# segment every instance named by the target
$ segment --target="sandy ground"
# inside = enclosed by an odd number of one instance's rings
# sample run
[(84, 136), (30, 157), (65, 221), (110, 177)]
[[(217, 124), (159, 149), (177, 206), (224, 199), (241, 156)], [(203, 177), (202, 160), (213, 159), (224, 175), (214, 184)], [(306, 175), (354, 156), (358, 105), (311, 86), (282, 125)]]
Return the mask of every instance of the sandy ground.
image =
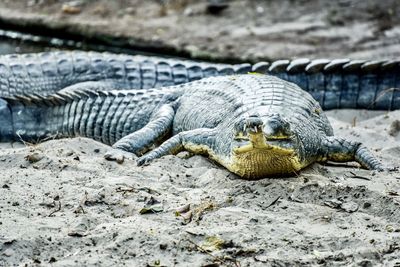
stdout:
[(143, 50), (161, 53), (188, 56), (199, 59), (231, 61), (253, 61), (300, 57), (344, 57), (370, 59), (376, 59), (400, 57), (398, 46), (400, 42), (400, 6), (397, 0), (343, 0), (339, 1), (321, 0), (291, 0), (269, 1), (245, 0), (213, 0), (213, 2), (227, 2), (229, 7), (217, 14), (207, 13), (207, 0), (114, 0), (3, 0), (0, 3), (0, 28), (12, 25), (28, 31), (65, 37), (69, 34), (77, 34), (79, 39), (96, 39), (110, 44), (123, 45)]
[[(200, 156), (189, 157), (184, 153), (177, 156), (167, 156), (143, 167), (137, 167), (134, 161), (127, 160), (122, 164), (105, 161), (102, 156), (108, 146), (83, 138), (52, 140), (34, 146), (19, 144), (2, 144), (0, 154), (0, 266), (24, 265), (59, 266), (287, 266), (306, 264), (337, 266), (341, 265), (364, 266), (400, 266), (400, 172), (376, 173), (356, 168), (356, 163), (338, 166), (314, 164), (297, 177), (251, 181), (242, 180)], [(398, 164), (400, 155), (400, 132), (394, 126), (400, 115), (400, 111), (384, 112), (342, 110), (327, 112), (337, 135), (363, 141), (387, 164)]]
[[(376, 173), (359, 169), (356, 164), (328, 165), (313, 164), (297, 177), (251, 181), (242, 180), (201, 156), (188, 157), (185, 153), (160, 159), (147, 166), (137, 167), (134, 161), (127, 160), (122, 164), (105, 161), (102, 155), (109, 147), (88, 139), (49, 140), (34, 146), (17, 143), (0, 145), (0, 266), (121, 266), (291, 266), (295, 265), (362, 266), (400, 266), (400, 172)], [(399, 6), (396, 0), (381, 1), (329, 0), (229, 1), (229, 7), (216, 16), (206, 12), (206, 1), (182, 0), (147, 1), (129, 0), (119, 1), (3, 0), (0, 4), (0, 28), (6, 23), (45, 33), (80, 34), (86, 38), (99, 38), (112, 44), (117, 42), (146, 50), (216, 60), (241, 61), (301, 57), (344, 57), (373, 59), (399, 57), (400, 29)], [(363, 141), (387, 164), (399, 165), (400, 152), (399, 111), (383, 112), (342, 110), (327, 112), (337, 135)]]

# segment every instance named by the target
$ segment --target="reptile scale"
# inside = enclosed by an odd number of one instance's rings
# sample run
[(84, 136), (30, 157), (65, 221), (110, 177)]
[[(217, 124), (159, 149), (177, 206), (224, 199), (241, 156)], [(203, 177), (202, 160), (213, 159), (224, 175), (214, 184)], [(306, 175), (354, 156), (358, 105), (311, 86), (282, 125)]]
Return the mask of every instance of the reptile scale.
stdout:
[(112, 146), (105, 158), (119, 160), (128, 152), (136, 154), (140, 165), (167, 154), (175, 154), (183, 150), (206, 155), (239, 176), (249, 179), (293, 174), (314, 162), (335, 161), (339, 162), (356, 161), (368, 169), (381, 170), (385, 168), (362, 144), (333, 136), (333, 130), (323, 111), (336, 108), (362, 108), (386, 110), (400, 109), (400, 96), (399, 61), (365, 61), (344, 59), (328, 60), (313, 60), (303, 59), (233, 65), (204, 63), (148, 57), (72, 51), (19, 55), (0, 56), (0, 141), (22, 140), (32, 142), (50, 137), (58, 138), (79, 136), (88, 137)]

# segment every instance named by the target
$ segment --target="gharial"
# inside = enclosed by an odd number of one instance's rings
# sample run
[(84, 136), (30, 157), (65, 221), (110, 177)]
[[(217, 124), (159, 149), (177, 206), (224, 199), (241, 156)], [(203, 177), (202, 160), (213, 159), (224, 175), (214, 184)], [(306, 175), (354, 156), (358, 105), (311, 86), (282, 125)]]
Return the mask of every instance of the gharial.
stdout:
[[(143, 164), (161, 156), (187, 150), (197, 154), (205, 154), (239, 176), (250, 179), (291, 174), (295, 173), (314, 162), (335, 161), (356, 161), (366, 168), (380, 170), (385, 168), (362, 144), (333, 136), (333, 130), (322, 110), (341, 107), (369, 107), (388, 110), (400, 108), (400, 94), (394, 88), (399, 86), (398, 74), (400, 66), (398, 61), (384, 61), (316, 60), (278, 61), (271, 64), (265, 63), (232, 66), (215, 64), (203, 65), (194, 62), (162, 61), (106, 54), (75, 52), (60, 52), (21, 56), (13, 56), (13, 63), (6, 57), (0, 58), (0, 81), (2, 99), (0, 103), (0, 140), (39, 140), (50, 136), (63, 137), (84, 136), (112, 145), (113, 149), (105, 156), (111, 159), (121, 158), (121, 151), (126, 151), (139, 155), (138, 164)], [(258, 74), (246, 74), (226, 75), (232, 73), (248, 72), (249, 68), (282, 77), (303, 86), (311, 95), (295, 84), (270, 75)], [(142, 71), (147, 64), (153, 71)], [(217, 76), (190, 82), (205, 76)], [(49, 64), (56, 66), (56, 70), (49, 68)], [(163, 143), (149, 152), (151, 147)], [(192, 79), (193, 73), (201, 74)], [(154, 86), (158, 88), (143, 89)]]

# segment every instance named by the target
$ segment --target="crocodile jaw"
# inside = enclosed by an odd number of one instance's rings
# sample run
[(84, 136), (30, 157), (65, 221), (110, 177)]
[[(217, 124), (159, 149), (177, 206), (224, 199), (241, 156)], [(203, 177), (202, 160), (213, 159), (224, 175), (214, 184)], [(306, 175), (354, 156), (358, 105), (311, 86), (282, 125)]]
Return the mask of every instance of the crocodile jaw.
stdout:
[(275, 141), (267, 141), (263, 133), (255, 131), (248, 134), (249, 142), (234, 148), (232, 154), (231, 159), (229, 164), (225, 164), (228, 169), (242, 177), (248, 179), (255, 179), (259, 178), (283, 175), (291, 175), (305, 167), (305, 166), (297, 155), (295, 149), (289, 146), (284, 146), (281, 144), (291, 141), (279, 140), (282, 137), (277, 137)]
[(286, 149), (276, 146), (271, 146), (267, 148), (255, 148), (250, 145), (238, 148), (243, 152), (237, 153), (233, 152), (231, 163), (225, 166), (231, 171), (246, 179), (254, 179), (284, 175), (292, 175), (304, 167), (304, 166), (294, 152), (294, 150)]

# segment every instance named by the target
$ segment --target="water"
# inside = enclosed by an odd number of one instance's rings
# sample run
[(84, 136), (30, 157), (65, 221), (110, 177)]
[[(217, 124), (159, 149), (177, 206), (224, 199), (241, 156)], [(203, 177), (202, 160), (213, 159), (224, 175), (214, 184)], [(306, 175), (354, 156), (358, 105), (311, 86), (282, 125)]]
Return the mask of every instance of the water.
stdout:
[(34, 35), (20, 32), (0, 29), (0, 55), (4, 54), (19, 53), (27, 53), (62, 50), (72, 50), (97, 51), (102, 52), (106, 51), (116, 53), (121, 53), (135, 55), (139, 54), (142, 55), (168, 57), (167, 55), (162, 55), (135, 50), (128, 47), (120, 47), (84, 41), (85, 40), (80, 41), (43, 36)]
[(13, 39), (8, 38), (3, 36), (0, 36), (0, 55), (6, 54), (17, 53), (22, 53), (41, 52), (46, 51), (55, 50), (55, 48), (43, 45), (36, 44), (27, 42), (23, 40)]

